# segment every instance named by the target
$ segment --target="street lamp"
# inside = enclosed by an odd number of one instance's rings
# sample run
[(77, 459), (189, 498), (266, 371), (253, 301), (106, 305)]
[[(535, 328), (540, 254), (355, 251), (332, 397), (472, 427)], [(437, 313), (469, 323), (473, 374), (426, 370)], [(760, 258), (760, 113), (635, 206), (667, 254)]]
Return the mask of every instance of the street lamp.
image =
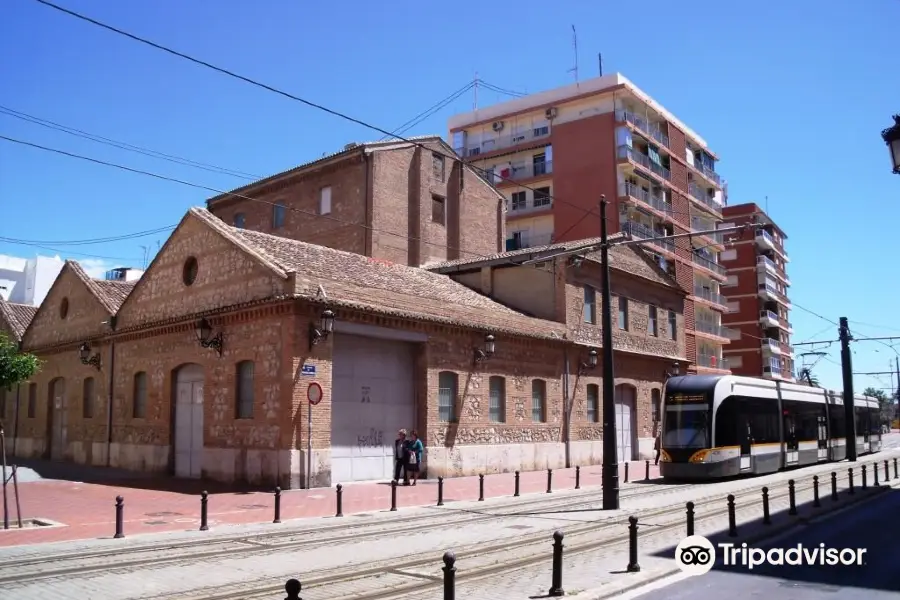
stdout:
[(892, 172), (895, 174), (900, 174), (900, 114), (895, 114), (893, 118), (895, 122), (893, 126), (882, 131), (882, 136), (889, 149), (891, 160)]
[(603, 426), (602, 483), (602, 510), (619, 510), (619, 486), (616, 425), (615, 419), (616, 415), (613, 355), (613, 345), (611, 303), (607, 209), (608, 202), (603, 194), (600, 201), (601, 219), (601, 288), (602, 304), (601, 319), (603, 362), (602, 382), (603, 386), (602, 416)]

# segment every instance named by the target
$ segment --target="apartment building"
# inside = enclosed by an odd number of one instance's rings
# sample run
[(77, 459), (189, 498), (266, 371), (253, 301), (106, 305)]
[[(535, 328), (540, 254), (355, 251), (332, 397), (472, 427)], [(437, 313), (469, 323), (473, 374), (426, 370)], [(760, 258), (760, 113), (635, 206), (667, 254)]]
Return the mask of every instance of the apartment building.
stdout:
[[(610, 233), (621, 232), (636, 238), (650, 238), (717, 228), (727, 197), (727, 187), (715, 169), (718, 158), (703, 139), (622, 75), (612, 74), (454, 116), (449, 120), (449, 132), (455, 152), (483, 171), (507, 199), (507, 228), (506, 247), (508, 251), (598, 236), (600, 229), (597, 206), (602, 193), (610, 203), (608, 221)], [(726, 306), (719, 287), (727, 279), (718, 257), (725, 248), (721, 234), (652, 242), (644, 247), (689, 295), (685, 305), (686, 349), (692, 372), (727, 373), (722, 350), (729, 342), (729, 332), (721, 326)]]
[(763, 224), (762, 229), (735, 236), (729, 247), (720, 257), (727, 270), (727, 281), (722, 290), (730, 309), (723, 319), (727, 326), (741, 335), (728, 346), (725, 352), (729, 367), (736, 374), (788, 381), (793, 381), (794, 363), (794, 352), (791, 342), (792, 327), (789, 319), (790, 303), (788, 296), (790, 281), (786, 273), (786, 264), (789, 260), (784, 244), (787, 237), (760, 207), (752, 202), (723, 208), (724, 228), (755, 222)]

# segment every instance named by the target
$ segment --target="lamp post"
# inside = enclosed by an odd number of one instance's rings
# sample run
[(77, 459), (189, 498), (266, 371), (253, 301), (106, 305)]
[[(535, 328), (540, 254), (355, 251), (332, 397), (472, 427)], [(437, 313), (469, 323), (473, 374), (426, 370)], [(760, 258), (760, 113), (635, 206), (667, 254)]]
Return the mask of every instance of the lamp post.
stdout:
[(900, 175), (900, 114), (895, 114), (893, 118), (895, 122), (893, 126), (884, 130), (881, 135), (888, 147), (891, 159), (892, 173)]
[(611, 304), (607, 210), (607, 201), (604, 194), (600, 200), (601, 222), (601, 286), (602, 302), (601, 317), (603, 364), (602, 382), (603, 386), (602, 418), (603, 422), (602, 498), (602, 510), (619, 510), (619, 486), (617, 444), (615, 416), (613, 346)]

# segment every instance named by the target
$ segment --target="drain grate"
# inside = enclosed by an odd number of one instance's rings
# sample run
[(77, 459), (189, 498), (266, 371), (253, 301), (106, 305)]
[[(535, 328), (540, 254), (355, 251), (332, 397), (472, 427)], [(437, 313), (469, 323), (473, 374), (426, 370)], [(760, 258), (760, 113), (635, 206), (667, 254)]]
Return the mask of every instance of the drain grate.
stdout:
[(159, 517), (180, 516), (184, 515), (181, 513), (175, 512), (171, 512), (163, 511), (164, 512), (145, 513), (145, 516), (152, 517)]
[(158, 525), (166, 525), (168, 521), (145, 521), (144, 524), (153, 526)]
[(239, 505), (238, 508), (245, 510), (249, 510), (269, 508), (269, 506), (268, 505), (258, 504), (249, 504), (247, 505)]

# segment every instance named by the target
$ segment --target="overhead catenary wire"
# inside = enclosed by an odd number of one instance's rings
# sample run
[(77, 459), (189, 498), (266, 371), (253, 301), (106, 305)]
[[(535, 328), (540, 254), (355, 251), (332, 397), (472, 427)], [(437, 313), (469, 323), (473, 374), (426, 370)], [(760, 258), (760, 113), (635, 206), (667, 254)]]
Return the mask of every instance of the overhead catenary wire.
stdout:
[(475, 81), (470, 81), (467, 85), (457, 90), (419, 114), (395, 128), (392, 134), (383, 136), (379, 141), (385, 141), (397, 135), (401, 135), (410, 129), (423, 121), (454, 101), (475, 86)]

